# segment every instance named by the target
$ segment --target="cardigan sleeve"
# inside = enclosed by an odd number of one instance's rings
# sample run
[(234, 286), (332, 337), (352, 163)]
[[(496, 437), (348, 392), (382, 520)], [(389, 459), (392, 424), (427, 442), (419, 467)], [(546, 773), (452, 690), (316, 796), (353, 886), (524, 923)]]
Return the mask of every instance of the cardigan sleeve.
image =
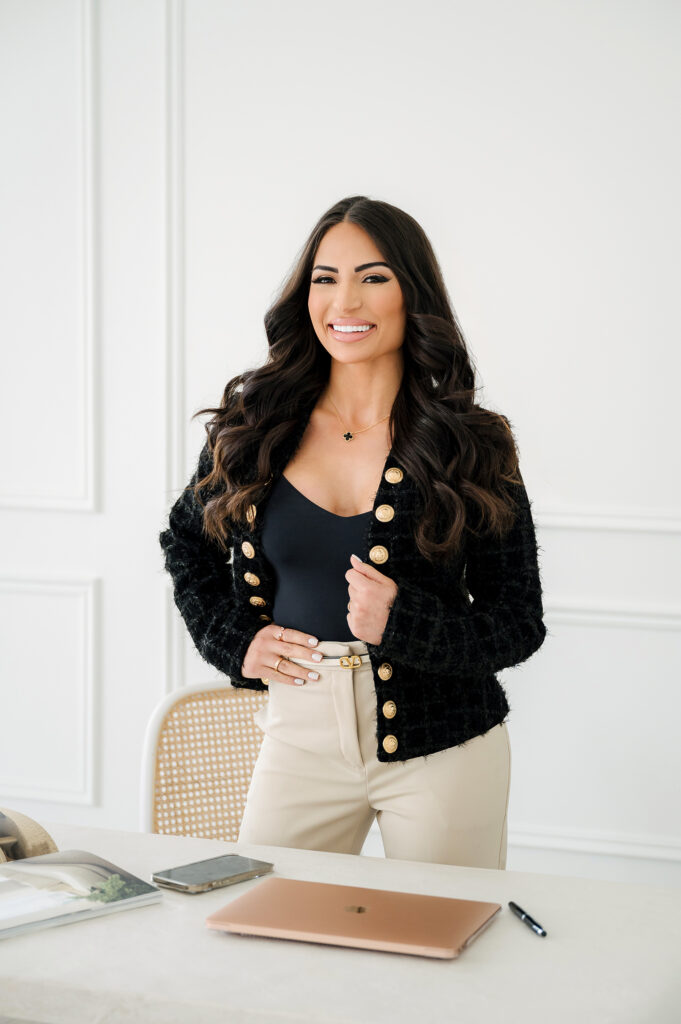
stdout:
[[(241, 610), (233, 589), (233, 576), (228, 552), (224, 552), (203, 530), (203, 510), (192, 491), (185, 488), (170, 510), (167, 528), (159, 534), (159, 541), (165, 555), (165, 567), (173, 579), (174, 600), (198, 652), (205, 661), (230, 677), (232, 685), (265, 690), (265, 685), (259, 680), (241, 678), (241, 666), (252, 638), (261, 626)], [(208, 473), (212, 465), (212, 454), (206, 441), (199, 457), (198, 465), (191, 478), (192, 485)]]
[(422, 589), (409, 580), (400, 583), (380, 644), (373, 646), (378, 657), (457, 678), (492, 674), (525, 661), (542, 645), (547, 631), (543, 621), (542, 593), (538, 563), (538, 551), (530, 503), (523, 483), (511, 485), (511, 493), (518, 503), (513, 526), (504, 538), (467, 536), (465, 582), (473, 601), (462, 609), (460, 595), (450, 602), (438, 594)]

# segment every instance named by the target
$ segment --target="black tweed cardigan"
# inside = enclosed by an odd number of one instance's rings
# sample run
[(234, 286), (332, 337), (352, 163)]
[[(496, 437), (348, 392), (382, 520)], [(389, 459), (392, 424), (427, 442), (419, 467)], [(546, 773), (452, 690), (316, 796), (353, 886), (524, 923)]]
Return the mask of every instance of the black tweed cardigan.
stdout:
[[(464, 743), (505, 720), (510, 709), (504, 689), (494, 673), (527, 660), (545, 640), (537, 544), (529, 500), (523, 483), (511, 488), (519, 506), (513, 527), (503, 540), (476, 538), (466, 530), (464, 548), (454, 559), (435, 567), (417, 551), (412, 530), (423, 505), (416, 485), (390, 451), (372, 507), (389, 505), (395, 513), (388, 523), (372, 515), (359, 556), (372, 565), (371, 551), (380, 545), (389, 554), (375, 568), (392, 578), (399, 587), (380, 645), (367, 643), (377, 697), (377, 755), (379, 762), (403, 761)], [(241, 679), (241, 666), (253, 636), (269, 620), (274, 598), (274, 572), (262, 549), (261, 532), (272, 481), (281, 474), (298, 447), (312, 412), (312, 406), (303, 411), (297, 432), (278, 448), (272, 464), (272, 480), (252, 510), (249, 524), (232, 523), (230, 557), (203, 533), (202, 509), (186, 487), (170, 510), (168, 527), (158, 536), (173, 583), (175, 601), (201, 658), (229, 677), (233, 686), (266, 690), (260, 679)], [(209, 471), (212, 457), (206, 441), (190, 483), (194, 483)], [(257, 586), (247, 582), (244, 575), (258, 578)]]

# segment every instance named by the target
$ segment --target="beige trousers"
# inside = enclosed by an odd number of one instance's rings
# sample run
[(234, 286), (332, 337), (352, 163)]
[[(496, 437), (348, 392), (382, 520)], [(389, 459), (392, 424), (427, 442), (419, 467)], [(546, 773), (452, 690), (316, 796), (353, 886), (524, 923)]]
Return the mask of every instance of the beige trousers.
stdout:
[[(506, 866), (507, 820), (511, 759), (507, 726), (503, 723), (461, 745), (401, 762), (378, 762), (376, 730), (377, 701), (371, 665), (364, 641), (322, 641), (316, 647), (325, 657), (322, 662), (293, 658), (304, 670), (315, 669), (321, 677), (301, 685), (270, 682), (268, 702), (253, 718), (265, 734), (251, 781), (239, 835), (239, 842), (359, 854), (375, 817), (379, 823), (386, 857), (500, 869)], [(340, 665), (340, 655), (360, 654), (361, 667), (345, 668)]]

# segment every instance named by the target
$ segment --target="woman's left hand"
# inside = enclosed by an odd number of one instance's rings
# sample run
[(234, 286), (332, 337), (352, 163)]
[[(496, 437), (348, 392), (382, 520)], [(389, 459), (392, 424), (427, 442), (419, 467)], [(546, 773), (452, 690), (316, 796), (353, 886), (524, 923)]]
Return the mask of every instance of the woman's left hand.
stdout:
[(352, 568), (346, 572), (345, 577), (348, 582), (349, 600), (347, 619), (351, 633), (358, 639), (376, 645), (381, 642), (391, 607), (398, 591), (398, 586), (394, 581), (377, 570), (374, 566), (364, 562), (353, 554), (351, 559)]

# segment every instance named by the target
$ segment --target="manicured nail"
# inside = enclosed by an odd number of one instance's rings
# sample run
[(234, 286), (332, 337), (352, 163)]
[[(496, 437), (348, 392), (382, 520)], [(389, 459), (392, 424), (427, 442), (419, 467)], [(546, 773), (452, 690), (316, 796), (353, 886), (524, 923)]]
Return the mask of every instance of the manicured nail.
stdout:
[(318, 639), (314, 637), (309, 637), (307, 641), (309, 645), (313, 646), (317, 644), (318, 643)]
[(312, 660), (318, 661), (322, 661), (323, 655), (319, 652), (314, 652), (311, 657), (312, 657)]
[(309, 671), (311, 672), (308, 672), (308, 677), (311, 679), (315, 680), (319, 679), (319, 673), (313, 671)]
[(298, 685), (304, 685), (305, 681), (304, 679), (300, 678), (295, 678), (295, 684)]

